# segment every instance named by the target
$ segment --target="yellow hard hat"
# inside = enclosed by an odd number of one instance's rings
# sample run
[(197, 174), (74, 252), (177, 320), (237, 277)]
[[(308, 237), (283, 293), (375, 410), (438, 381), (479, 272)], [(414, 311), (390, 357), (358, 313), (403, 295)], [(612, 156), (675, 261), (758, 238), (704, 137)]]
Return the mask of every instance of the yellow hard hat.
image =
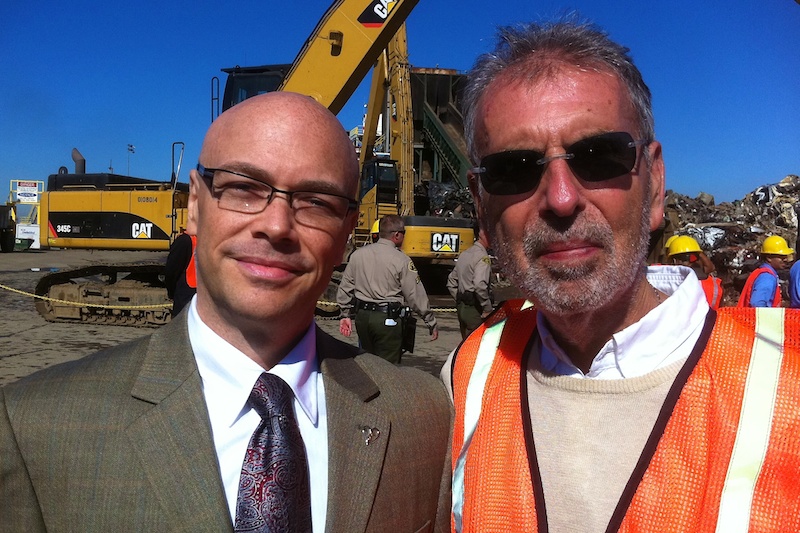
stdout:
[(761, 252), (763, 254), (778, 255), (791, 255), (795, 252), (793, 249), (788, 247), (786, 240), (780, 236), (774, 235), (765, 239), (762, 245)]
[(698, 252), (702, 251), (697, 241), (689, 236), (678, 236), (669, 244), (668, 255), (671, 257), (678, 254)]
[(668, 249), (674, 240), (678, 238), (678, 235), (671, 235), (666, 241), (664, 245), (664, 247)]
[(376, 219), (371, 228), (371, 234), (378, 234), (379, 232), (379, 224), (380, 220), (378, 219)]

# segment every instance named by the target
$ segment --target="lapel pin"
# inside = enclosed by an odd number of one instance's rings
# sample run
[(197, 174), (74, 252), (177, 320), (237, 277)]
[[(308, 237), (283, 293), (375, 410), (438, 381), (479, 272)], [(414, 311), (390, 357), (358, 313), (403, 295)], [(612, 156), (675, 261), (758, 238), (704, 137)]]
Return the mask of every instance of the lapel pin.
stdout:
[(364, 439), (366, 446), (369, 446), (371, 441), (376, 440), (380, 435), (380, 430), (377, 428), (373, 428), (366, 426), (362, 426), (361, 429), (362, 435)]

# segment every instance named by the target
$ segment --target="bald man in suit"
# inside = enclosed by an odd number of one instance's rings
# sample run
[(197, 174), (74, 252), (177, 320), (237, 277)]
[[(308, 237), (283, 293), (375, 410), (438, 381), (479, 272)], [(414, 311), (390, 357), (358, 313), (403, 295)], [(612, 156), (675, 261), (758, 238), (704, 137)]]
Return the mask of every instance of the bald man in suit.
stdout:
[(288, 93), (270, 93), (247, 100), (222, 114), (212, 125), (203, 144), (198, 167), (191, 172), (188, 233), (196, 235), (197, 294), (185, 311), (152, 335), (38, 373), (0, 389), (0, 531), (174, 531), (234, 531), (240, 471), (248, 442), (261, 418), (247, 402), (254, 384), (264, 372), (278, 376), (292, 388), (294, 413), (306, 450), (313, 531), (450, 531), (448, 437), (452, 413), (446, 391), (437, 379), (417, 370), (395, 366), (330, 337), (313, 324), (315, 302), (324, 289), (356, 222), (357, 162), (352, 146), (337, 119), (309, 97)]

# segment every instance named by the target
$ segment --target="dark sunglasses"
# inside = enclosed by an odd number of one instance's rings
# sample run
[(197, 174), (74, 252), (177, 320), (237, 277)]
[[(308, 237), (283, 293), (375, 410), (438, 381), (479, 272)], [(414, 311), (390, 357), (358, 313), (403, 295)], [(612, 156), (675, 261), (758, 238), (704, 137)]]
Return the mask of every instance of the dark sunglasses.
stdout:
[(557, 159), (564, 159), (577, 177), (588, 182), (598, 182), (618, 177), (631, 172), (637, 162), (637, 145), (650, 144), (645, 140), (635, 140), (628, 132), (611, 132), (582, 139), (565, 148), (566, 153), (547, 157), (541, 152), (533, 150), (512, 150), (487, 155), (481, 159), (480, 166), (472, 169), (473, 173), (479, 175), (483, 187), (488, 193), (496, 195), (511, 195), (525, 193), (535, 190), (541, 180), (546, 164)]

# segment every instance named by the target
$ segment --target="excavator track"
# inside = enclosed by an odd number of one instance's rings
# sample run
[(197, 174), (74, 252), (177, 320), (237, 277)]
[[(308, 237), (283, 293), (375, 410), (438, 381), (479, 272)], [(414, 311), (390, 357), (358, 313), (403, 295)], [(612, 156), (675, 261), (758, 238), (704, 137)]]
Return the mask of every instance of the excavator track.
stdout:
[(163, 263), (137, 264), (112, 264), (96, 265), (52, 273), (42, 277), (35, 289), (35, 294), (48, 299), (36, 299), (36, 309), (48, 322), (76, 322), (145, 327), (158, 327), (170, 321), (172, 301), (168, 298), (163, 279)]

